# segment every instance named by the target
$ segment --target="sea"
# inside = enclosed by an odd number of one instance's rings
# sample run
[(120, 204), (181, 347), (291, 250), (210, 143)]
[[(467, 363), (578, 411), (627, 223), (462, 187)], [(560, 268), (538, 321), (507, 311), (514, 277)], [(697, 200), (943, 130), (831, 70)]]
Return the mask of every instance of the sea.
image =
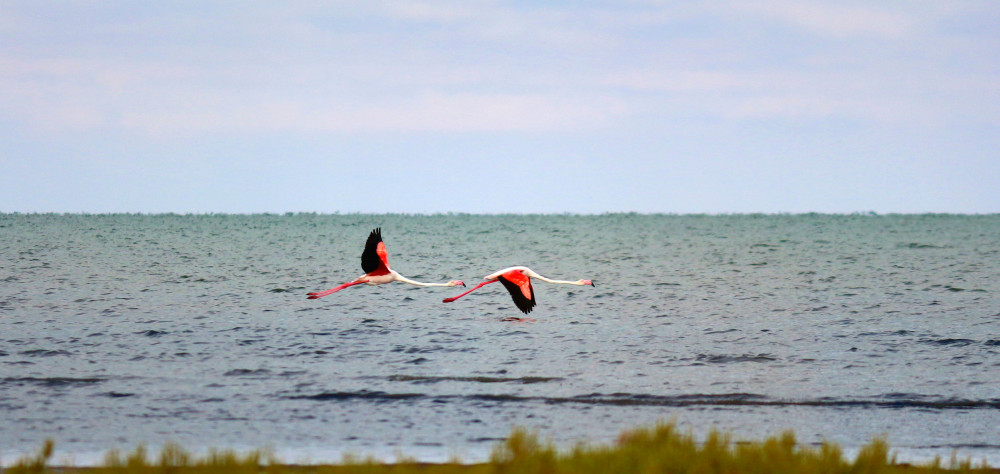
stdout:
[[(598, 215), (346, 214), (40, 214), (0, 213), (0, 464), (8, 465), (54, 440), (54, 464), (93, 465), (112, 449), (128, 452), (141, 445), (154, 452), (170, 442), (196, 453), (210, 449), (267, 450), (288, 463), (338, 462), (346, 456), (431, 461), (481, 462), (518, 427), (562, 448), (613, 443), (623, 431), (668, 422), (700, 439), (715, 428), (738, 440), (758, 440), (792, 430), (801, 446), (837, 443), (849, 457), (874, 439), (885, 438), (898, 462), (958, 459), (1000, 466), (1000, 215), (750, 214), (733, 215), (605, 214)], [(419, 287), (397, 282), (380, 286), (356, 285), (321, 299), (307, 300), (306, 293), (336, 286), (361, 276), (360, 254), (373, 228), (381, 228), (393, 270), (425, 283), (462, 279), (470, 287), (495, 270), (518, 264), (558, 280), (592, 279), (595, 287), (534, 282), (537, 305), (529, 315), (520, 314), (502, 285), (488, 285), (450, 304), (441, 302), (463, 288)]]

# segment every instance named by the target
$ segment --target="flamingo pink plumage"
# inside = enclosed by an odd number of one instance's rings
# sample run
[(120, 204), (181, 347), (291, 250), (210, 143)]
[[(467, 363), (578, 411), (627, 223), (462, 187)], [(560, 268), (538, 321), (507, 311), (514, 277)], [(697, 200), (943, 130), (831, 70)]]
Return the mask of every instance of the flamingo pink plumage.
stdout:
[(412, 280), (401, 275), (389, 267), (387, 250), (381, 236), (380, 228), (375, 228), (370, 234), (367, 240), (365, 248), (361, 256), (362, 269), (367, 273), (354, 280), (324, 291), (308, 293), (308, 299), (317, 299), (331, 294), (348, 287), (360, 284), (377, 285), (386, 284), (394, 281), (398, 281), (419, 286), (430, 287), (434, 286), (441, 287), (466, 286), (461, 280), (452, 280), (446, 283), (425, 283)]
[(452, 302), (486, 285), (499, 281), (505, 286), (519, 310), (526, 314), (530, 312), (536, 304), (535, 296), (530, 279), (535, 278), (549, 283), (577, 285), (581, 286), (586, 285), (594, 286), (593, 281), (582, 279), (574, 281), (553, 280), (540, 275), (525, 266), (515, 266), (500, 270), (484, 277), (484, 281), (460, 295), (442, 300), (446, 303)]

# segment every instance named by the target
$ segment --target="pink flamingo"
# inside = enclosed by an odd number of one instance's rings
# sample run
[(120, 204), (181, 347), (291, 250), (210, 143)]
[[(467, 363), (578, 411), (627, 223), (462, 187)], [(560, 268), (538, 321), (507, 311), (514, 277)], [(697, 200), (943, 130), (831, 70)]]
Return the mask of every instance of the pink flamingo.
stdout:
[(466, 286), (461, 280), (453, 280), (446, 283), (425, 283), (408, 279), (389, 267), (387, 250), (380, 233), (380, 228), (376, 228), (370, 234), (367, 240), (365, 248), (361, 256), (362, 268), (366, 273), (355, 280), (324, 291), (308, 293), (308, 299), (317, 299), (331, 294), (348, 287), (364, 283), (370, 285), (381, 285), (396, 281), (427, 287), (443, 287)]
[(489, 283), (501, 282), (510, 293), (516, 306), (525, 314), (529, 313), (536, 304), (534, 293), (531, 283), (530, 278), (535, 278), (550, 283), (576, 285), (581, 286), (586, 285), (595, 286), (592, 281), (582, 279), (574, 281), (553, 280), (540, 275), (525, 266), (515, 266), (500, 270), (484, 277), (485, 281), (459, 295), (442, 300), (446, 303), (452, 302)]

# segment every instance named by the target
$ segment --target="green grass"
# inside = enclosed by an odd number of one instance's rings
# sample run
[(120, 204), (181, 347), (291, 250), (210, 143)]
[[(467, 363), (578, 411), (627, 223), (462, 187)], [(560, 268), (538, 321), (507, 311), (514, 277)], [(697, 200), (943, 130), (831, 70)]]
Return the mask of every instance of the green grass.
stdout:
[(36, 455), (22, 458), (7, 470), (7, 474), (354, 474), (413, 473), (432, 474), (502, 474), (539, 473), (553, 474), (622, 473), (760, 474), (769, 473), (838, 473), (851, 474), (969, 472), (998, 474), (1000, 470), (953, 457), (946, 463), (939, 459), (925, 465), (912, 465), (896, 462), (886, 441), (879, 437), (862, 448), (853, 460), (847, 459), (837, 445), (828, 443), (815, 447), (799, 445), (793, 433), (788, 432), (759, 441), (734, 442), (729, 434), (714, 430), (700, 443), (691, 433), (681, 433), (673, 423), (661, 423), (651, 427), (628, 430), (612, 445), (580, 445), (570, 450), (561, 452), (529, 430), (515, 429), (507, 440), (495, 447), (488, 462), (475, 464), (449, 463), (421, 463), (411, 460), (383, 463), (371, 458), (346, 457), (342, 463), (318, 465), (284, 465), (266, 450), (239, 454), (232, 451), (214, 450), (203, 456), (194, 456), (177, 445), (167, 445), (155, 458), (141, 445), (128, 454), (112, 450), (106, 454), (102, 465), (95, 467), (54, 467), (49, 464), (55, 446), (48, 440)]

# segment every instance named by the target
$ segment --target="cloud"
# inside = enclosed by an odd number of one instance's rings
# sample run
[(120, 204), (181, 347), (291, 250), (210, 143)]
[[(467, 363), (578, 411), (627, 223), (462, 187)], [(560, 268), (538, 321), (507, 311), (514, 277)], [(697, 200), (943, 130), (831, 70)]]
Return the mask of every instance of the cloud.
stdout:
[(284, 132), (315, 133), (432, 132), (527, 131), (533, 132), (593, 129), (602, 125), (618, 108), (613, 102), (594, 104), (537, 95), (483, 94), (428, 94), (394, 101), (341, 104), (305, 104), (301, 102), (265, 100), (251, 103), (231, 97), (221, 102), (214, 98), (216, 103), (211, 107), (160, 109), (153, 113), (124, 113), (120, 126), (151, 136), (196, 135), (207, 133)]
[(397, 0), (391, 1), (372, 2), (372, 5), (380, 12), (390, 17), (406, 21), (419, 22), (454, 23), (485, 16), (490, 16), (498, 11), (490, 6), (496, 2), (486, 1), (442, 2)]
[(950, 67), (946, 59), (966, 53), (969, 65), (988, 57), (981, 37), (942, 42), (931, 27), (938, 13), (961, 17), (969, 13), (917, 2), (913, 7), (780, 0), (675, 6), (635, 2), (624, 6), (592, 4), (568, 8), (488, 2), (454, 4), (450, 2), (298, 3), (235, 12), (205, 8), (121, 12), (94, 7), (86, 11), (87, 22), (76, 22), (71, 14), (15, 15), (19, 23), (0, 22), (0, 40), (23, 47), (0, 49), (0, 117), (42, 131), (81, 130), (121, 130), (155, 137), (214, 133), (341, 132), (587, 131), (648, 120), (652, 114), (679, 119), (694, 116), (731, 120), (781, 118), (814, 120), (834, 117), (881, 122), (898, 122), (953, 113), (996, 118), (987, 105), (996, 101), (995, 72)]
[(901, 9), (887, 10), (869, 4), (859, 5), (844, 4), (843, 2), (829, 3), (814, 1), (808, 2), (781, 0), (769, 0), (767, 1), (743, 1), (731, 3), (729, 7), (738, 14), (752, 14), (793, 25), (814, 33), (846, 38), (855, 38), (859, 36), (871, 36), (889, 39), (901, 39), (910, 35), (917, 23)]
[[(306, 82), (304, 89), (298, 79), (279, 76), (250, 85), (227, 79), (240, 64), (210, 69), (197, 69), (183, 63), (137, 62), (67, 59), (7, 60), (0, 61), (0, 68), (7, 72), (0, 76), (0, 90), (6, 91), (8, 98), (0, 106), (0, 113), (16, 117), (34, 129), (46, 133), (123, 130), (149, 137), (192, 136), (220, 133), (345, 133), (395, 131), (401, 132), (546, 131), (588, 130), (603, 126), (625, 109), (617, 100), (532, 92), (457, 90), (455, 86), (476, 80), (459, 72), (431, 77), (412, 77), (401, 82), (427, 83), (419, 93), (391, 85), (399, 79), (388, 70), (383, 85), (363, 85), (363, 77), (375, 74), (374, 70), (354, 71), (347, 83), (317, 84), (318, 77)], [(385, 86), (395, 91), (385, 94)], [(312, 71), (317, 77), (325, 74)]]

